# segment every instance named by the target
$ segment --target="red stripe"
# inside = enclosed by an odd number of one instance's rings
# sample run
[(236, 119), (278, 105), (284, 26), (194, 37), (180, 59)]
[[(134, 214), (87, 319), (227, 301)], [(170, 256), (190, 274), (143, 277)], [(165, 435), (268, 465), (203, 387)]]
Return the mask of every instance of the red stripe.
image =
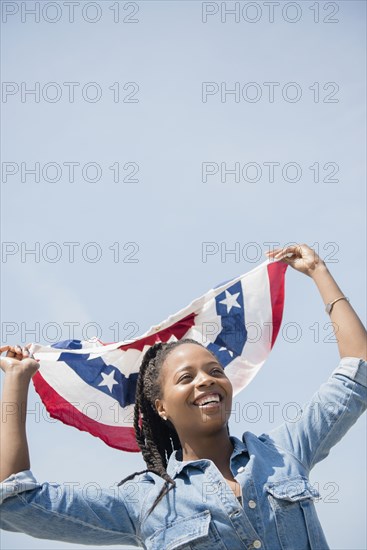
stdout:
[(280, 261), (268, 263), (267, 268), (270, 286), (270, 290), (272, 311), (272, 326), (273, 328), (272, 333), (271, 348), (273, 347), (281, 325), (284, 306), (284, 298), (285, 272), (288, 266), (288, 265)]
[(80, 430), (88, 432), (104, 441), (107, 445), (120, 450), (132, 452), (140, 452), (135, 436), (134, 428), (117, 426), (115, 427), (106, 425), (90, 418), (78, 410), (70, 403), (63, 398), (45, 381), (40, 372), (37, 372), (33, 377), (33, 381), (35, 388), (51, 417), (61, 421), (66, 424), (75, 427)]

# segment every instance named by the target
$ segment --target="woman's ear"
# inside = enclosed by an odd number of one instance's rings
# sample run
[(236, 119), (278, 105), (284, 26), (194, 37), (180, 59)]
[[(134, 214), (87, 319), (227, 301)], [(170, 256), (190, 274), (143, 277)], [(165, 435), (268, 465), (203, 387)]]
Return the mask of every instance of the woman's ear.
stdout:
[(167, 418), (164, 406), (162, 400), (158, 399), (155, 400), (155, 405), (157, 412), (162, 419), (167, 420)]

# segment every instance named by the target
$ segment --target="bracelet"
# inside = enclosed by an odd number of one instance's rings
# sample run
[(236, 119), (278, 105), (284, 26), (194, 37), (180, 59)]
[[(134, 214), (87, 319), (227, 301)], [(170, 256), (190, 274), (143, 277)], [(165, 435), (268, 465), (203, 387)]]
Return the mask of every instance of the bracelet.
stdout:
[(339, 298), (331, 302), (326, 305), (325, 311), (330, 315), (333, 308), (334, 304), (340, 300), (347, 300), (348, 302), (350, 301), (348, 297), (344, 296)]

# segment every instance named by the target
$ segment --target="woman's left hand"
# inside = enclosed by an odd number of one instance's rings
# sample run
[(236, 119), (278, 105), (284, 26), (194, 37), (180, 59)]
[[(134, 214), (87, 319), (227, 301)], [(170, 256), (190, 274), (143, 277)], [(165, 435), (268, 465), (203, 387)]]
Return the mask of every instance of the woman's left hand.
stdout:
[[(305, 244), (299, 244), (297, 245), (291, 245), (284, 248), (278, 248), (268, 252), (265, 252), (269, 259), (276, 259), (288, 264), (295, 269), (311, 277), (318, 269), (322, 269), (326, 267), (325, 263), (314, 250)], [(287, 258), (285, 255), (288, 254), (293, 254)]]

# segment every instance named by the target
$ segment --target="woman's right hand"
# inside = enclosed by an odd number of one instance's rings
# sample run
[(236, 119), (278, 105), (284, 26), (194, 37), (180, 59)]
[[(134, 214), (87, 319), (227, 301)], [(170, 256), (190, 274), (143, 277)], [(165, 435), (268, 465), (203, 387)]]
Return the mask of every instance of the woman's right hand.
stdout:
[(30, 380), (37, 371), (39, 367), (39, 363), (33, 358), (31, 356), (29, 349), (30, 343), (23, 347), (18, 345), (12, 346), (6, 346), (0, 347), (0, 356), (3, 352), (7, 352), (5, 357), (0, 357), (0, 368), (6, 373), (15, 373), (29, 377)]

